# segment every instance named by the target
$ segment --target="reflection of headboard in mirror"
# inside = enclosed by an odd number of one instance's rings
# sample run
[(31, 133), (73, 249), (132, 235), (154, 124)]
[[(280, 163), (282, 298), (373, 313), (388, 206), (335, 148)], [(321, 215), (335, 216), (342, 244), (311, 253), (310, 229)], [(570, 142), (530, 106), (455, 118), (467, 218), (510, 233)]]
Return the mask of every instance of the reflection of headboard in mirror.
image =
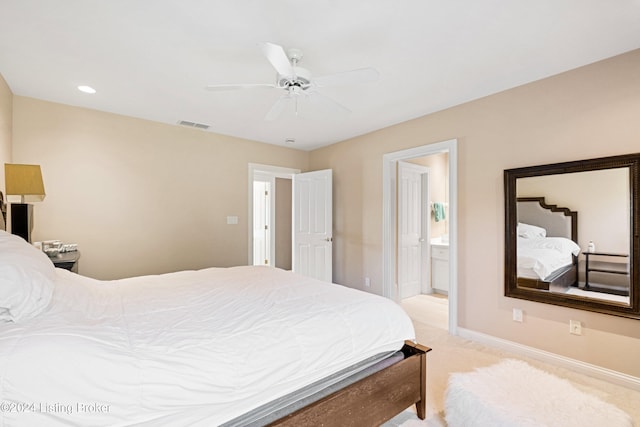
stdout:
[[(570, 239), (577, 243), (577, 213), (567, 208), (547, 204), (544, 197), (521, 197), (516, 199), (517, 219), (518, 223), (522, 223), (544, 228), (546, 232), (546, 237), (561, 237)], [(565, 290), (577, 283), (578, 277), (578, 266), (577, 257), (573, 257), (571, 264), (563, 265), (541, 279), (531, 272), (530, 259), (536, 255), (530, 252), (520, 260), (520, 249), (518, 249), (518, 269), (517, 286), (526, 288), (548, 290), (553, 288)], [(543, 258), (536, 262), (545, 264), (548, 254)]]
[(566, 237), (578, 243), (578, 228), (577, 212), (571, 210), (567, 208), (546, 204), (544, 197), (519, 197), (517, 200), (517, 218), (518, 222), (534, 225), (544, 228), (547, 232), (547, 237)]

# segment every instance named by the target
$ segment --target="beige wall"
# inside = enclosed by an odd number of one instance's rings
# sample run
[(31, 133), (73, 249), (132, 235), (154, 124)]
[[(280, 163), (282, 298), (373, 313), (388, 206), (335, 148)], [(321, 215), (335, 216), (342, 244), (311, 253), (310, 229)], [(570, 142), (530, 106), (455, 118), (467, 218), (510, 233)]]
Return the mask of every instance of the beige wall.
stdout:
[(292, 180), (283, 178), (275, 178), (275, 212), (276, 212), (274, 221), (276, 238), (275, 247), (275, 257), (276, 259), (275, 266), (287, 270), (292, 270)]
[[(504, 228), (503, 169), (640, 151), (640, 50), (627, 54), (472, 102), (314, 151), (310, 158), (310, 169), (333, 168), (334, 175), (334, 281), (360, 289), (365, 276), (371, 277), (373, 291), (381, 294), (382, 236), (382, 156), (386, 153), (456, 138), (458, 142), (459, 280), (458, 324), (465, 328), (640, 377), (640, 321), (503, 297)], [(582, 336), (569, 335), (569, 319), (581, 320), (584, 326)], [(524, 310), (524, 323), (512, 322), (512, 310), (515, 306)]]
[[(43, 202), (35, 205), (33, 240), (57, 239), (78, 243), (81, 251), (80, 273), (99, 279), (107, 279), (216, 266), (242, 265), (247, 263), (248, 162), (307, 170), (308, 153), (301, 151), (229, 137), (187, 128), (162, 124), (80, 108), (15, 96), (13, 107), (13, 139), (14, 161), (41, 164), (47, 197)], [(238, 225), (226, 225), (226, 216), (238, 216)]]
[(442, 236), (449, 233), (449, 229), (448, 225), (449, 219), (448, 205), (449, 199), (449, 185), (448, 181), (449, 171), (448, 153), (441, 153), (428, 156), (407, 160), (409, 162), (429, 167), (430, 171), (429, 176), (429, 188), (430, 202), (440, 202), (445, 204), (445, 219), (441, 221), (436, 222), (434, 213), (430, 211), (430, 237), (433, 238)]
[(5, 180), (4, 171), (4, 163), (11, 163), (12, 120), (13, 112), (13, 95), (4, 78), (0, 74), (0, 167), (2, 167), (2, 171), (0, 171), (0, 190), (3, 194), (2, 205), (3, 214), (0, 214), (0, 229), (4, 230), (8, 228), (6, 224), (5, 215), (7, 215), (8, 206), (6, 204)]
[(2, 167), (2, 171), (0, 174), (0, 191), (5, 192), (4, 163), (11, 163), (11, 151), (12, 129), (13, 103), (13, 95), (4, 78), (0, 74), (0, 166)]
[(587, 249), (589, 241), (593, 241), (600, 252), (629, 253), (630, 243), (630, 210), (629, 175), (628, 168), (613, 169), (558, 175), (523, 178), (517, 179), (517, 197), (545, 197), (546, 204), (555, 204), (578, 212), (578, 243), (583, 250)]

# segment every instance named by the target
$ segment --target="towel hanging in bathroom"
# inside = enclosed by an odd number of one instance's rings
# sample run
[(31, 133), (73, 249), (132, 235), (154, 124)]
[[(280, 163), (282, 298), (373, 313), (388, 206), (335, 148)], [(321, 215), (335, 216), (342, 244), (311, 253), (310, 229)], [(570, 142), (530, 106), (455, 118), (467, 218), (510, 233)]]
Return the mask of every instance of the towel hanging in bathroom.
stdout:
[(432, 208), (432, 209), (434, 213), (434, 218), (436, 222), (437, 222), (441, 221), (445, 219), (445, 210), (444, 203), (438, 202), (434, 202)]

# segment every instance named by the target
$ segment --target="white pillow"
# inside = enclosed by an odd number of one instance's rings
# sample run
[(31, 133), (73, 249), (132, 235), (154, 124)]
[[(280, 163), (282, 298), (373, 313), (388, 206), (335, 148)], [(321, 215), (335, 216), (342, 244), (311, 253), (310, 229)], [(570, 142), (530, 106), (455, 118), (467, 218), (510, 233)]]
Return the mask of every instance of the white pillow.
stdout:
[(37, 249), (20, 237), (0, 230), (0, 320), (8, 320), (16, 322), (34, 317), (46, 308), (51, 300), (55, 278), (55, 267), (47, 255)]
[(518, 223), (517, 229), (517, 233), (519, 237), (528, 238), (541, 238), (546, 237), (546, 229), (536, 226), (528, 224), (522, 223)]

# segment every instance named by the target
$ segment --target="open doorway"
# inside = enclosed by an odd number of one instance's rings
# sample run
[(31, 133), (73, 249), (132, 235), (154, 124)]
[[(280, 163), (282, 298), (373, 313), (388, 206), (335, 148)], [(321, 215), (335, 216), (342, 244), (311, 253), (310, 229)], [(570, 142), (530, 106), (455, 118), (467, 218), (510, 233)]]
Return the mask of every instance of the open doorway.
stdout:
[[(438, 294), (444, 297), (448, 296), (449, 284), (448, 264), (449, 256), (449, 160), (447, 151), (401, 161), (398, 165), (398, 262), (399, 298), (403, 299), (421, 294)], [(403, 277), (418, 277), (418, 280), (414, 279), (420, 286), (407, 289)], [(402, 250), (408, 246), (412, 247), (412, 251)], [(408, 229), (412, 234), (406, 234)]]
[[(410, 215), (419, 215), (423, 229), (419, 230), (419, 244), (414, 247), (419, 249), (423, 255), (414, 255), (420, 257), (420, 269), (412, 268), (414, 276), (420, 270), (422, 284), (418, 295), (432, 295), (445, 299), (448, 310), (447, 317), (448, 331), (454, 335), (457, 331), (457, 249), (456, 245), (457, 221), (457, 140), (450, 140), (392, 153), (385, 154), (383, 161), (383, 291), (386, 297), (399, 301), (408, 294), (401, 289), (401, 282), (407, 274), (406, 267), (410, 263), (403, 259), (403, 253), (411, 252), (403, 249), (403, 220)], [(423, 189), (418, 190), (420, 201), (419, 208), (411, 208), (412, 204), (403, 202), (401, 193), (406, 191), (403, 186), (402, 164), (408, 162), (421, 164), (428, 169), (428, 180), (432, 181), (433, 186), (422, 180)], [(413, 180), (417, 186), (418, 179), (414, 177)]]
[(254, 174), (253, 189), (253, 265), (267, 265), (288, 270), (292, 270), (292, 253), (291, 249), (292, 233), (292, 178), (284, 178), (262, 173)]
[(292, 270), (292, 177), (301, 170), (265, 165), (249, 164), (249, 217), (248, 265), (268, 265), (288, 270)]
[(248, 265), (266, 265), (293, 271), (328, 282), (332, 282), (332, 170), (328, 169), (301, 173), (297, 169), (255, 164), (249, 164), (248, 213)]

